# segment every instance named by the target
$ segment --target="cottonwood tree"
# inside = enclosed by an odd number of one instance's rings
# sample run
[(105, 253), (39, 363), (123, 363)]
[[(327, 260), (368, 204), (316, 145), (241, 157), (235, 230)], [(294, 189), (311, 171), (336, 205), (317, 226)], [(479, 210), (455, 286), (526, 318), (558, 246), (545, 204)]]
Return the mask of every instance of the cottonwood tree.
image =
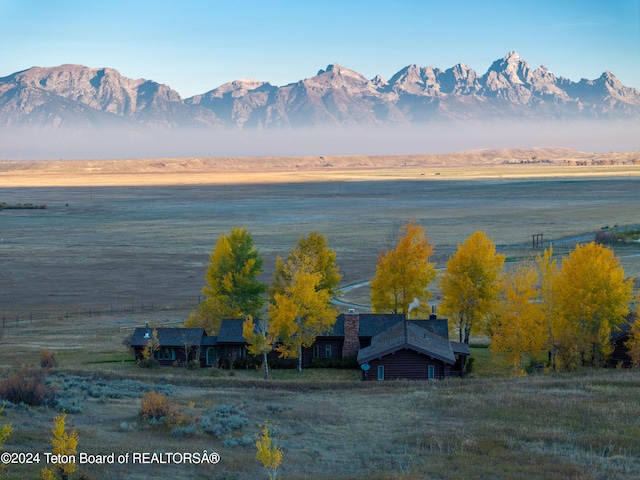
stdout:
[(268, 310), (270, 320), (269, 333), (273, 338), (277, 338), (279, 342), (275, 349), (280, 353), (280, 358), (298, 358), (298, 371), (302, 371), (302, 348), (311, 346), (314, 342), (316, 337), (332, 329), (338, 313), (330, 304), (331, 294), (329, 289), (322, 288), (323, 275), (317, 266), (315, 258), (307, 256), (298, 257), (294, 255), (289, 257), (288, 261), (282, 265), (284, 282), (273, 295), (273, 299)]
[(428, 285), (434, 281), (437, 275), (435, 264), (429, 260), (434, 248), (429, 242), (422, 226), (416, 224), (412, 217), (409, 222), (402, 227), (402, 232), (395, 248), (380, 255), (377, 264), (375, 277), (370, 280), (372, 309), (375, 313), (384, 312), (409, 315), (410, 306), (414, 307), (417, 315), (425, 314), (428, 308), (427, 302), (432, 294), (427, 290)]
[(335, 251), (328, 246), (328, 240), (326, 236), (322, 235), (315, 231), (308, 235), (308, 237), (300, 237), (297, 244), (289, 253), (286, 260), (279, 256), (276, 261), (276, 266), (274, 274), (274, 281), (271, 286), (271, 299), (277, 293), (283, 293), (287, 285), (291, 280), (290, 276), (291, 272), (288, 267), (287, 262), (301, 263), (305, 258), (311, 259), (313, 264), (313, 271), (320, 274), (320, 280), (318, 288), (327, 291), (331, 298), (335, 297), (338, 293), (337, 287), (342, 277), (339, 271), (339, 267), (335, 265), (336, 255)]
[(477, 231), (467, 238), (463, 244), (459, 245), (456, 253), (451, 257), (447, 263), (445, 272), (441, 276), (439, 285), (443, 298), (440, 308), (454, 320), (454, 328), (458, 328), (460, 342), (469, 343), (470, 334), (483, 331), (487, 319), (495, 310), (499, 297), (500, 287), (499, 278), (505, 258), (503, 254), (496, 254), (495, 244), (483, 232)]
[(206, 286), (201, 289), (206, 298), (197, 311), (190, 316), (185, 325), (190, 327), (201, 326), (211, 332), (218, 332), (222, 318), (240, 318), (250, 315), (257, 316), (266, 300), (263, 296), (267, 290), (267, 286), (256, 279), (262, 272), (263, 260), (256, 248), (252, 237), (245, 227), (233, 227), (229, 234), (221, 234), (217, 243), (210, 257), (210, 262), (206, 274)]
[(491, 343), (490, 348), (493, 353), (505, 353), (507, 362), (516, 373), (522, 370), (522, 363), (525, 355), (531, 355), (538, 359), (548, 344), (548, 331), (545, 314), (544, 307), (538, 300), (540, 296), (538, 270), (534, 264), (523, 263), (501, 276), (502, 294), (502, 299), (490, 323)]
[(586, 245), (579, 245), (563, 261), (554, 284), (557, 320), (555, 337), (562, 367), (566, 369), (588, 364), (601, 365), (612, 352), (610, 337), (612, 330), (624, 322), (632, 299), (632, 279), (625, 277), (624, 271), (613, 251), (606, 247), (592, 242)]
[(254, 323), (253, 317), (249, 316), (243, 323), (243, 337), (247, 342), (247, 350), (251, 355), (262, 356), (265, 379), (269, 378), (268, 355), (273, 349), (276, 339), (273, 334), (269, 329), (269, 318), (263, 318)]

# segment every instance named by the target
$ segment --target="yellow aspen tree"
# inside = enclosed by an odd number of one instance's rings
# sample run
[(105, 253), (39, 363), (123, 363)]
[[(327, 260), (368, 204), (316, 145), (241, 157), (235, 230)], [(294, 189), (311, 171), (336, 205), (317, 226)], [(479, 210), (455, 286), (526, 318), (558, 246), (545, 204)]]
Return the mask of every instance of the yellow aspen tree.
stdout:
[(469, 343), (470, 334), (483, 332), (486, 327), (485, 323), (490, 315), (494, 313), (499, 298), (500, 288), (499, 279), (505, 258), (503, 254), (496, 254), (496, 247), (484, 232), (477, 231), (467, 238), (463, 244), (459, 245), (456, 253), (451, 257), (447, 263), (445, 271), (441, 276), (439, 286), (443, 299), (440, 307), (453, 321), (452, 327), (458, 330), (460, 342)]
[(315, 231), (310, 234), (306, 237), (300, 237), (297, 244), (288, 255), (286, 260), (281, 257), (277, 257), (274, 275), (274, 281), (271, 288), (271, 298), (277, 293), (283, 293), (286, 286), (290, 281), (290, 271), (288, 267), (288, 262), (298, 263), (302, 262), (304, 258), (308, 258), (312, 259), (314, 271), (320, 274), (320, 280), (318, 288), (327, 291), (332, 299), (338, 294), (337, 287), (343, 276), (339, 273), (339, 267), (335, 265), (336, 255), (335, 251), (328, 246), (328, 240), (326, 236), (322, 235)]
[(428, 310), (428, 301), (431, 295), (427, 288), (437, 277), (436, 264), (429, 261), (435, 247), (430, 244), (422, 226), (416, 224), (412, 217), (409, 222), (402, 227), (402, 233), (399, 238), (395, 249), (387, 251), (379, 256), (376, 269), (376, 276), (370, 280), (372, 310), (376, 313), (384, 312), (409, 315), (410, 308), (418, 316), (426, 314)]
[(631, 326), (629, 333), (629, 338), (624, 344), (628, 351), (628, 355), (630, 356), (632, 366), (636, 367), (640, 366), (640, 322), (636, 316), (635, 320)]
[[(8, 423), (0, 426), (0, 451), (2, 451), (4, 443), (12, 432), (12, 423)], [(6, 472), (6, 465), (3, 463), (0, 467), (0, 474)], [(0, 407), (0, 420), (2, 417), (2, 413), (5, 407)]]
[(229, 234), (221, 234), (215, 247), (210, 256), (210, 262), (206, 274), (206, 281), (207, 285), (203, 287), (202, 292), (206, 298), (197, 311), (191, 314), (185, 325), (191, 327), (201, 326), (212, 333), (219, 330), (220, 323), (223, 318), (241, 318), (249, 315), (256, 316), (261, 310), (265, 302), (263, 295), (267, 290), (267, 286), (257, 280), (258, 275), (262, 273), (263, 259), (255, 247), (252, 236), (245, 227), (233, 227)]
[[(1, 426), (0, 427), (0, 451), (2, 450), (3, 446), (3, 444), (12, 432), (12, 423), (8, 423)], [(4, 407), (0, 407), (0, 418), (1, 420), (1, 415), (4, 410)]]
[(632, 299), (632, 279), (625, 277), (624, 271), (613, 251), (605, 246), (592, 242), (586, 245), (580, 245), (563, 260), (555, 284), (555, 300), (557, 304), (557, 314), (561, 323), (562, 337), (558, 339), (560, 352), (567, 351), (564, 368), (588, 364), (601, 365), (611, 353), (612, 349), (610, 338), (612, 330), (624, 322)]
[(628, 355), (630, 356), (632, 366), (636, 367), (640, 366), (640, 321), (638, 318), (638, 312), (640, 309), (640, 291), (636, 291), (634, 295), (634, 311), (629, 315), (630, 319), (629, 320), (631, 324), (628, 340), (624, 344), (628, 351)]
[(154, 354), (159, 350), (160, 346), (160, 342), (158, 336), (158, 331), (154, 328), (149, 339), (148, 338), (147, 344), (142, 350), (142, 356), (144, 360), (150, 360), (154, 358)]
[(78, 432), (74, 430), (68, 433), (66, 431), (66, 413), (61, 414), (53, 419), (53, 426), (52, 430), (53, 436), (51, 440), (53, 447), (52, 453), (58, 456), (58, 461), (56, 465), (56, 469), (45, 467), (42, 472), (41, 478), (46, 479), (51, 479), (56, 478), (56, 474), (63, 480), (67, 480), (71, 474), (75, 472), (77, 468), (76, 462), (74, 461), (77, 449), (79, 438)]
[(268, 355), (273, 349), (275, 341), (269, 331), (269, 323), (268, 319), (259, 319), (256, 324), (250, 315), (243, 323), (243, 337), (247, 342), (247, 352), (253, 355), (261, 355), (263, 360), (263, 364), (265, 379), (269, 378)]
[(268, 311), (270, 320), (268, 334), (279, 341), (276, 350), (280, 353), (280, 357), (289, 358), (298, 358), (298, 371), (302, 371), (302, 348), (311, 346), (314, 342), (316, 337), (331, 330), (336, 320), (337, 312), (330, 304), (331, 296), (328, 290), (320, 288), (322, 274), (317, 270), (314, 259), (307, 257), (289, 259), (286, 265), (286, 280), (282, 293), (275, 293)]
[(554, 361), (554, 356), (556, 345), (555, 337), (559, 335), (558, 317), (555, 313), (555, 309), (556, 303), (554, 297), (554, 283), (556, 279), (558, 270), (557, 262), (553, 257), (553, 247), (552, 246), (544, 250), (543, 254), (538, 254), (536, 261), (538, 272), (539, 296), (538, 301), (541, 307), (547, 331), (546, 337), (548, 341), (549, 359), (550, 363)]
[(538, 273), (534, 265), (527, 263), (522, 263), (503, 275), (501, 279), (502, 287), (502, 300), (491, 323), (491, 341), (490, 350), (494, 353), (505, 353), (507, 363), (517, 372), (522, 371), (522, 362), (525, 356), (530, 355), (538, 359), (548, 343), (548, 331), (545, 320), (543, 305), (538, 302), (539, 292), (538, 287)]
[(255, 442), (257, 450), (256, 457), (263, 465), (270, 480), (276, 480), (277, 478), (278, 471), (282, 462), (283, 453), (281, 448), (274, 444), (271, 435), (272, 437), (271, 427), (267, 421), (264, 425), (260, 425), (261, 430), (257, 437)]

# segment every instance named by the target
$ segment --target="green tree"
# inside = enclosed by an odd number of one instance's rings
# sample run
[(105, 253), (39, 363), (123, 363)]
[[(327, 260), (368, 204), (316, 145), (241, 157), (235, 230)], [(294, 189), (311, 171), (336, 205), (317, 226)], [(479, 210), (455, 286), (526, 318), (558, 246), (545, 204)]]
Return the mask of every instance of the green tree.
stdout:
[(275, 340), (269, 330), (269, 322), (268, 318), (261, 319), (254, 323), (253, 317), (249, 316), (243, 323), (243, 337), (247, 342), (247, 351), (252, 355), (258, 355), (262, 356), (265, 379), (269, 378), (268, 355), (274, 348)]
[(371, 304), (374, 312), (402, 313), (408, 316), (410, 308), (414, 307), (415, 315), (424, 315), (428, 309), (427, 303), (431, 295), (427, 289), (428, 285), (434, 281), (437, 275), (435, 264), (429, 261), (433, 248), (428, 239), (422, 226), (416, 224), (412, 217), (409, 222), (402, 227), (402, 232), (395, 249), (387, 251), (379, 256), (376, 271), (376, 276), (371, 279)]
[(298, 358), (298, 370), (302, 371), (302, 348), (311, 346), (314, 342), (316, 337), (332, 329), (337, 316), (337, 311), (330, 305), (331, 295), (329, 290), (321, 288), (323, 276), (317, 267), (314, 258), (306, 256), (290, 256), (283, 268), (285, 282), (282, 286), (282, 291), (274, 293), (272, 302), (269, 306), (269, 335), (279, 340), (276, 350), (280, 352), (280, 357), (291, 358)]
[(612, 352), (610, 337), (612, 331), (625, 321), (632, 298), (632, 279), (625, 277), (624, 271), (613, 251), (605, 246), (592, 242), (586, 245), (580, 245), (563, 260), (554, 285), (557, 308), (556, 336), (563, 369), (588, 364), (601, 365)]
[(479, 333), (485, 330), (485, 324), (489, 317), (495, 310), (499, 297), (500, 287), (499, 278), (505, 258), (503, 254), (496, 254), (495, 246), (484, 232), (476, 231), (464, 243), (458, 246), (458, 250), (447, 262), (446, 269), (440, 280), (440, 288), (443, 298), (440, 308), (454, 320), (453, 327), (458, 329), (460, 341), (469, 344), (470, 333)]
[(490, 324), (491, 342), (490, 348), (493, 353), (505, 353), (507, 363), (512, 366), (516, 373), (522, 370), (522, 363), (525, 356), (530, 355), (538, 359), (548, 344), (548, 332), (544, 307), (538, 300), (540, 296), (538, 285), (538, 272), (535, 266), (529, 263), (523, 263), (518, 265), (512, 270), (502, 275), (501, 279), (502, 289), (502, 299)]
[(271, 298), (277, 293), (283, 293), (286, 287), (291, 281), (291, 272), (288, 266), (288, 262), (299, 264), (306, 258), (312, 259), (313, 266), (313, 271), (320, 274), (320, 281), (317, 289), (326, 290), (332, 299), (338, 294), (337, 287), (342, 277), (335, 263), (336, 257), (335, 251), (328, 246), (328, 240), (326, 236), (322, 235), (315, 231), (308, 235), (308, 237), (300, 237), (297, 244), (290, 252), (286, 260), (279, 256), (276, 261), (276, 266), (274, 274), (274, 281), (271, 287)]
[(266, 301), (263, 295), (267, 289), (266, 285), (258, 281), (257, 277), (262, 273), (263, 259), (255, 248), (253, 239), (245, 227), (233, 227), (228, 235), (222, 233), (210, 257), (210, 262), (206, 274), (206, 286), (201, 289), (206, 298), (197, 311), (189, 317), (185, 325), (190, 327), (201, 326), (212, 332), (218, 332), (222, 318), (241, 318), (248, 315), (257, 316)]

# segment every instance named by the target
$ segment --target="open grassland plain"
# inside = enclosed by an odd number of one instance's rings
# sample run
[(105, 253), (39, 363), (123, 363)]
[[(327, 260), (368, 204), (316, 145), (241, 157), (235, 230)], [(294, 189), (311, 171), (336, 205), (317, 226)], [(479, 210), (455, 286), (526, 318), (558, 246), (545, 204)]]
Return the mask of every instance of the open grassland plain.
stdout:
[[(52, 408), (7, 404), (3, 416), (15, 429), (3, 447), (10, 452), (50, 452), (51, 419), (64, 409), (80, 434), (79, 452), (95, 454), (218, 452), (221, 460), (217, 465), (153, 464), (79, 465), (88, 478), (183, 478), (256, 479), (264, 476), (252, 439), (266, 419), (276, 426), (276, 436), (284, 449), (282, 479), (466, 479), (470, 478), (583, 479), (623, 479), (640, 477), (640, 372), (610, 370), (504, 378), (504, 363), (485, 349), (474, 350), (476, 377), (438, 382), (359, 382), (359, 372), (321, 369), (301, 373), (276, 369), (266, 382), (259, 371), (139, 369), (125, 344), (135, 326), (179, 323), (198, 302), (210, 254), (219, 235), (240, 224), (247, 227), (266, 263), (262, 281), (270, 282), (276, 255), (286, 255), (298, 238), (315, 230), (327, 236), (337, 255), (344, 286), (370, 280), (379, 252), (391, 246), (401, 226), (413, 215), (437, 247), (433, 258), (441, 268), (459, 243), (476, 230), (484, 230), (511, 260), (537, 254), (531, 249), (532, 235), (542, 233), (560, 256), (601, 229), (640, 224), (640, 166), (631, 164), (639, 155), (530, 150), (481, 152), (440, 157), (371, 157), (279, 159), (179, 159), (88, 162), (0, 162), (0, 203), (46, 205), (46, 209), (0, 209), (0, 376), (3, 380), (27, 364), (38, 364), (42, 350), (52, 349), (60, 365), (48, 371), (47, 382), (58, 389), (58, 399)], [(141, 396), (150, 389), (164, 393), (183, 414), (178, 426), (140, 419)], [(614, 246), (628, 276), (640, 276), (640, 243)], [(8, 479), (38, 478), (41, 465), (10, 465)], [(344, 293), (348, 300), (367, 305), (366, 287)], [(606, 160), (617, 165), (590, 165)], [(525, 163), (548, 158), (550, 163)]]
[[(507, 256), (530, 256), (532, 235), (542, 233), (546, 242), (581, 234), (589, 235), (600, 228), (640, 224), (640, 166), (631, 164), (635, 154), (610, 154), (619, 165), (578, 167), (566, 165), (573, 160), (570, 151), (542, 151), (534, 150), (452, 155), (445, 171), (446, 157), (357, 157), (284, 159), (174, 160), (38, 162), (0, 162), (0, 203), (46, 205), (46, 209), (0, 209), (0, 312), (6, 321), (83, 312), (90, 315), (117, 311), (154, 312), (176, 322), (198, 302), (210, 254), (220, 234), (242, 224), (248, 228), (265, 260), (264, 282), (270, 282), (276, 255), (286, 255), (299, 238), (315, 230), (327, 236), (347, 285), (368, 280), (374, 274), (377, 254), (391, 246), (402, 225), (412, 216), (423, 225), (436, 250), (433, 258), (442, 268), (451, 252), (475, 230), (483, 230), (500, 246), (510, 245)], [(629, 276), (640, 274), (638, 250), (627, 244), (619, 254)], [(504, 164), (552, 156), (554, 164)], [(577, 158), (596, 157), (588, 161), (604, 162), (605, 155), (574, 152)], [(155, 173), (155, 181), (144, 176), (147, 169), (170, 169), (170, 173)], [(556, 253), (566, 252), (568, 247), (556, 244)]]

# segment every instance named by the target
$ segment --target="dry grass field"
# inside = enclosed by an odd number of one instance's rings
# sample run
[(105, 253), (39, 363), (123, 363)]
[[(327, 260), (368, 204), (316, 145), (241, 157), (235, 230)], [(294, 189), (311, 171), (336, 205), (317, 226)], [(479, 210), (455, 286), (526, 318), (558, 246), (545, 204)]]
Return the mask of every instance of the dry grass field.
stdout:
[[(143, 370), (135, 366), (124, 343), (135, 325), (180, 322), (198, 301), (209, 255), (219, 235), (237, 225), (246, 225), (265, 259), (264, 281), (269, 282), (277, 254), (285, 255), (300, 236), (316, 230), (328, 237), (347, 285), (367, 280), (374, 274), (377, 253), (389, 246), (399, 227), (413, 215), (436, 245), (435, 259), (441, 267), (459, 243), (475, 230), (485, 230), (512, 260), (531, 256), (531, 235), (541, 233), (550, 242), (610, 227), (640, 224), (640, 166), (632, 164), (640, 153), (593, 154), (561, 150), (483, 151), (441, 156), (288, 158), (284, 159), (170, 159), (82, 162), (0, 162), (0, 204), (46, 204), (46, 210), (0, 209), (0, 314), (3, 318), (0, 355), (0, 378), (27, 364), (37, 364), (42, 349), (53, 348), (60, 364), (47, 377), (61, 394), (56, 408), (7, 405), (3, 417), (15, 427), (4, 448), (11, 452), (47, 452), (51, 419), (65, 407), (80, 435), (79, 452), (97, 453), (217, 451), (222, 458), (218, 465), (84, 465), (79, 469), (90, 478), (186, 478), (253, 479), (263, 476), (251, 439), (266, 418), (278, 426), (278, 436), (285, 449), (282, 479), (456, 479), (460, 478), (595, 479), (637, 478), (640, 474), (640, 401), (640, 377), (636, 371), (589, 371), (565, 375), (553, 374), (514, 379), (501, 377), (501, 361), (478, 349), (477, 375), (472, 379), (431, 383), (389, 382), (363, 385), (356, 371), (319, 370), (303, 372), (275, 371), (273, 380), (265, 381), (254, 371)], [(143, 421), (138, 417), (142, 392), (151, 388), (164, 392), (186, 414), (182, 430)], [(640, 243), (615, 248), (628, 275), (640, 277)], [(42, 466), (10, 465), (8, 478), (36, 478)], [(349, 291), (346, 299), (367, 304), (366, 288)], [(575, 241), (554, 246), (562, 255), (575, 245)], [(546, 163), (521, 163), (535, 158)]]

